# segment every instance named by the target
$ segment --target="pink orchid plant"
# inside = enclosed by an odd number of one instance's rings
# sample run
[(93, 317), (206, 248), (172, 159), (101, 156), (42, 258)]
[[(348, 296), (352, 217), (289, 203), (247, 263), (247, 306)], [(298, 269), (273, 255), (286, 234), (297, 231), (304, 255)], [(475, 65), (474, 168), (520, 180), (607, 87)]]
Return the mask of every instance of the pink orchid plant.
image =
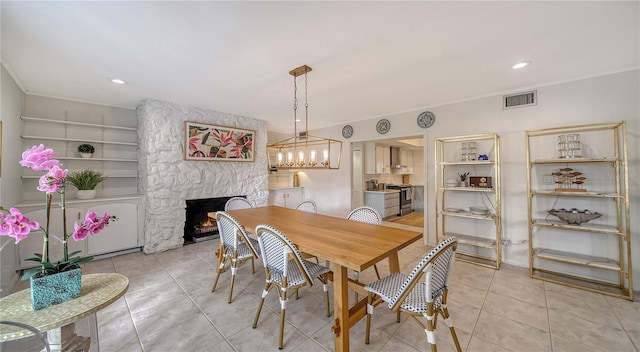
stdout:
[[(37, 189), (46, 193), (46, 223), (44, 227), (26, 217), (16, 208), (12, 208), (7, 212), (0, 213), (0, 236), (8, 236), (14, 238), (16, 244), (25, 239), (32, 230), (42, 229), (43, 235), (43, 249), (41, 254), (35, 253), (35, 258), (29, 258), (24, 260), (39, 262), (41, 267), (31, 269), (25, 272), (21, 279), (25, 280), (36, 275), (47, 275), (65, 271), (75, 268), (81, 263), (87, 262), (93, 259), (92, 257), (82, 257), (76, 256), (80, 251), (68, 253), (67, 240), (71, 237), (77, 241), (83, 240), (90, 235), (95, 235), (104, 229), (116, 217), (106, 213), (100, 217), (94, 212), (88, 211), (83, 222), (79, 224), (75, 222), (73, 233), (67, 233), (66, 222), (65, 187), (68, 170), (61, 168), (62, 164), (56, 159), (57, 153), (50, 149), (45, 149), (43, 144), (33, 147), (23, 152), (20, 164), (35, 171), (47, 171), (40, 179)], [(49, 226), (52, 201), (54, 192), (61, 195), (61, 202), (63, 230), (63, 259), (54, 265), (49, 260)]]

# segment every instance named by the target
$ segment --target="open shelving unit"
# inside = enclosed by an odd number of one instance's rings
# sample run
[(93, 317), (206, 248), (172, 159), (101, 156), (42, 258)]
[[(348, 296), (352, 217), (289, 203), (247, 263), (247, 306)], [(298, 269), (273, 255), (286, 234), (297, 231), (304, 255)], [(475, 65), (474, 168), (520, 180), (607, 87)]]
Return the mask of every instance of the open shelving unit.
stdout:
[[(93, 123), (36, 117), (22, 116), (22, 138), (25, 149), (32, 145), (44, 144), (58, 153), (57, 159), (61, 160), (70, 172), (91, 169), (102, 172), (105, 176), (105, 181), (99, 185), (99, 191), (104, 197), (137, 196), (137, 168), (138, 164), (137, 153), (137, 127), (119, 126), (111, 124)], [(42, 175), (25, 168), (21, 177), (25, 186), (26, 202), (40, 196), (34, 191), (35, 181)], [(76, 151), (77, 146), (83, 143), (88, 143), (96, 146), (96, 151), (91, 158), (82, 158)]]
[[(435, 188), (436, 234), (438, 242), (454, 236), (458, 238), (459, 244), (456, 254), (458, 259), (480, 265), (496, 269), (500, 269), (501, 259), (502, 234), (501, 217), (500, 176), (500, 158), (499, 135), (493, 134), (485, 134), (440, 138), (435, 139)], [(472, 172), (472, 176), (485, 176), (491, 179), (491, 187), (448, 186), (446, 180), (457, 177), (460, 172)], [(477, 150), (488, 154), (489, 160), (469, 160), (461, 161), (460, 143), (472, 142), (477, 143)], [(474, 214), (465, 208), (471, 206), (488, 205), (489, 214)]]
[[(529, 250), (530, 277), (613, 296), (633, 300), (632, 268), (630, 234), (629, 187), (627, 157), (626, 122), (581, 125), (526, 131), (528, 214)], [(559, 208), (602, 213), (600, 218), (577, 224), (573, 224), (548, 216), (549, 210)], [(571, 158), (561, 158), (559, 152), (555, 147), (559, 136), (579, 133), (582, 152), (579, 156)], [(573, 188), (557, 188), (552, 176), (554, 171), (563, 168), (578, 170), (585, 176), (584, 186), (581, 182)]]

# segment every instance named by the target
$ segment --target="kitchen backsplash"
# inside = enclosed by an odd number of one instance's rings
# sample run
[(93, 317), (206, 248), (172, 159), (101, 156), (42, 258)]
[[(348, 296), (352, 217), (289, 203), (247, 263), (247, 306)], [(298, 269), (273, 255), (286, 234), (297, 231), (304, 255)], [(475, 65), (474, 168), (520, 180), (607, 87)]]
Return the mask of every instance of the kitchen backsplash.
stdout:
[(379, 183), (396, 184), (401, 184), (402, 182), (402, 175), (386, 174), (365, 174), (364, 177), (365, 181), (372, 179), (377, 179)]

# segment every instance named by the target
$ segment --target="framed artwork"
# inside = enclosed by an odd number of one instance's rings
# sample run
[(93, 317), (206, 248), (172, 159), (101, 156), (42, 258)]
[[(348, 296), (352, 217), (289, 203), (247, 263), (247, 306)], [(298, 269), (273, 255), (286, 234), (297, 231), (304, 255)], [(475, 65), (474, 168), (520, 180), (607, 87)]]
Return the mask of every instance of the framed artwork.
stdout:
[(256, 132), (252, 130), (241, 129), (233, 127), (219, 126), (198, 122), (185, 121), (185, 160), (208, 161), (255, 161), (255, 143), (254, 143)]

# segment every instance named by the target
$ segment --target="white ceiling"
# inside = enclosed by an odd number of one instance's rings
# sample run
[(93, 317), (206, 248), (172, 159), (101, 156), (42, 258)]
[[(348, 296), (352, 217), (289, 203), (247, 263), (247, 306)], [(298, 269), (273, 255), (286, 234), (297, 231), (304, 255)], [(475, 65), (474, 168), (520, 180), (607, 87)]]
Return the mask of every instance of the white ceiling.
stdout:
[[(403, 112), (423, 109), (447, 103), (614, 72), (640, 68), (640, 2), (363, 2), (25, 2), (1, 1), (1, 61), (27, 93), (134, 108), (145, 97), (270, 121), (269, 131), (293, 133), (293, 80), (288, 71), (305, 63), (314, 69), (309, 75), (310, 129)], [(511, 70), (511, 64), (528, 59), (533, 63), (523, 70)], [(117, 86), (108, 81), (113, 76), (128, 81), (126, 86)], [(299, 91), (303, 88), (303, 80), (298, 79)]]

